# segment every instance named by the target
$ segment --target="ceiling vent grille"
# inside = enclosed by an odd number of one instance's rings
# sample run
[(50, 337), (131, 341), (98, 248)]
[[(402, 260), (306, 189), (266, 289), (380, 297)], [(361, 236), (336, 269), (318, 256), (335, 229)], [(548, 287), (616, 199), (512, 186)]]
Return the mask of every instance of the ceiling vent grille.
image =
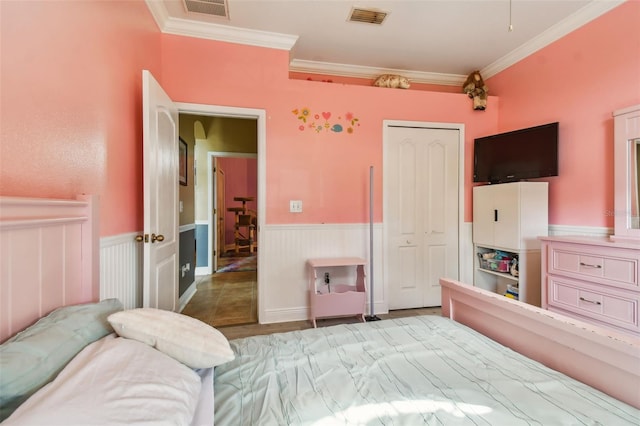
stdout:
[(187, 11), (191, 12), (200, 13), (216, 16), (220, 17), (229, 18), (227, 4), (226, 0), (184, 0)]
[(354, 6), (351, 10), (348, 20), (350, 22), (354, 22), (367, 23), (372, 24), (381, 25), (389, 13), (380, 10), (374, 9), (355, 8)]

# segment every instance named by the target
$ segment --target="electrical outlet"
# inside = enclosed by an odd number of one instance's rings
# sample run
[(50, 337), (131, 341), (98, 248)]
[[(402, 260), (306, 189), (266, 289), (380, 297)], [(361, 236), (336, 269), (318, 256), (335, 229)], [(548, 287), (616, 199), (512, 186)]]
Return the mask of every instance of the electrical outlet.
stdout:
[(331, 283), (330, 282), (330, 276), (329, 272), (325, 272), (324, 277), (324, 282), (327, 284)]

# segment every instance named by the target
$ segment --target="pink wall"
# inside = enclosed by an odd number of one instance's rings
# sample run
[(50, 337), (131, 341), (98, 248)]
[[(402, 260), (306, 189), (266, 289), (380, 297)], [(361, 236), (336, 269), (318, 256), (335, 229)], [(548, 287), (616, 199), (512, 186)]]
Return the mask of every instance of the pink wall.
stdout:
[[(234, 201), (234, 197), (254, 197), (254, 201), (247, 201), (246, 207), (257, 212), (257, 160), (250, 158), (240, 158), (222, 157), (218, 159), (218, 167), (225, 172), (225, 203), (227, 208), (232, 207), (241, 207), (242, 203), (238, 201)], [(234, 235), (235, 213), (231, 212), (225, 212), (225, 244), (234, 244)]]
[[(491, 97), (487, 111), (473, 111), (470, 100), (462, 93), (442, 93), (381, 88), (288, 79), (289, 52), (167, 35), (163, 37), (163, 85), (168, 94), (177, 101), (266, 109), (267, 153), (267, 173), (266, 222), (274, 224), (299, 223), (366, 223), (368, 219), (368, 180), (370, 164), (376, 168), (375, 221), (382, 220), (382, 129), (384, 119), (465, 123), (467, 152), (466, 175), (467, 220), (471, 220), (471, 149), (474, 137), (494, 132), (497, 127), (498, 100)], [(317, 133), (310, 129), (300, 130), (301, 121), (292, 111), (307, 108), (314, 114), (331, 113), (330, 124), (342, 123), (345, 131), (338, 133), (327, 131)], [(345, 118), (351, 112), (359, 121), (353, 133), (347, 133)], [(289, 200), (303, 200), (303, 213), (289, 213)], [(204, 61), (200, 52), (209, 52)]]
[(159, 31), (143, 1), (93, 1), (89, 2), (1, 1), (0, 6), (0, 24), (2, 41), (0, 155), (0, 191), (1, 195), (69, 198), (81, 193), (99, 194), (101, 207), (101, 235), (111, 235), (142, 229), (141, 69), (150, 69), (157, 77), (161, 76)]
[[(175, 101), (265, 109), (267, 118), (267, 172), (266, 223), (368, 222), (368, 166), (376, 166), (376, 222), (382, 220), (382, 123), (384, 119), (464, 123), (466, 152), (465, 175), (466, 220), (471, 221), (471, 171), (473, 139), (478, 136), (558, 119), (562, 124), (561, 177), (551, 179), (551, 223), (612, 226), (604, 211), (612, 209), (612, 167), (611, 110), (639, 102), (638, 81), (638, 32), (634, 30), (640, 2), (631, 1), (489, 80), (492, 95), (487, 111), (475, 112), (465, 94), (373, 88), (368, 86), (289, 79), (289, 52), (178, 36), (160, 34), (144, 2), (135, 0), (112, 2), (0, 2), (2, 50), (0, 152), (0, 195), (70, 197), (81, 192), (101, 195), (101, 235), (108, 236), (142, 229), (141, 69), (149, 69)], [(299, 130), (300, 121), (291, 111), (308, 107), (313, 113), (331, 112), (333, 119), (351, 113), (360, 120), (354, 133), (315, 132), (309, 129)], [(288, 213), (290, 199), (303, 199), (303, 214)]]
[(499, 96), (499, 130), (503, 131), (556, 121), (560, 122), (559, 161), (559, 177), (550, 178), (550, 224), (613, 227), (613, 217), (606, 213), (613, 210), (613, 129), (612, 111), (640, 103), (640, 33), (637, 29), (640, 21), (640, 1), (629, 1), (486, 81), (492, 94)]

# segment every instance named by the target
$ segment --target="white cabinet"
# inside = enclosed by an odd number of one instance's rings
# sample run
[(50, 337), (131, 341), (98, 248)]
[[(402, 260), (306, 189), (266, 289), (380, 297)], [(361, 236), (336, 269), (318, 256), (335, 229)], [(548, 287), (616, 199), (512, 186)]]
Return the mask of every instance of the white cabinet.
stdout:
[[(515, 182), (473, 187), (473, 237), (475, 257), (474, 285), (501, 294), (506, 294), (509, 287), (516, 288), (520, 301), (538, 306), (541, 304), (541, 285), (540, 242), (537, 237), (548, 235), (548, 182)], [(502, 268), (496, 268), (494, 263), (485, 263), (478, 254), (490, 253), (499, 250), (518, 260), (518, 274), (515, 276)]]
[(475, 244), (499, 248), (506, 250), (539, 249), (541, 244), (536, 237), (548, 234), (548, 182), (515, 182), (473, 187), (473, 240)]

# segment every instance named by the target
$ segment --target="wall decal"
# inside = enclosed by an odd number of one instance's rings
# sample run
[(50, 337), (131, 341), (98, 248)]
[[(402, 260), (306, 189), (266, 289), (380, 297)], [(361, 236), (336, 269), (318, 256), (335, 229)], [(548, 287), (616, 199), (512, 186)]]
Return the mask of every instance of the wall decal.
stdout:
[(353, 113), (347, 112), (342, 116), (338, 115), (331, 123), (333, 115), (331, 111), (322, 111), (318, 113), (312, 113), (309, 108), (305, 107), (300, 109), (296, 108), (292, 112), (300, 122), (297, 128), (301, 131), (312, 130), (317, 133), (326, 132), (340, 133), (345, 132), (351, 135), (360, 124), (359, 119), (355, 117)]

